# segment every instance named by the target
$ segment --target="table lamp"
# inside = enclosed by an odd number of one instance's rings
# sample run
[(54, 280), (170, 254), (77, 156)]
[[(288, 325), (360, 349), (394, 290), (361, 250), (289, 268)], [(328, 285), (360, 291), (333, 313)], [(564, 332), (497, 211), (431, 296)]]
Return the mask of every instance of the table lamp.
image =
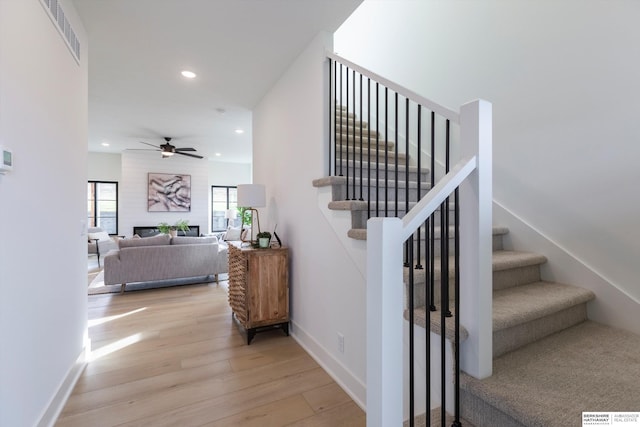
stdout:
[[(265, 189), (264, 185), (258, 184), (241, 184), (237, 186), (237, 205), (244, 208), (248, 211), (251, 211), (252, 218), (251, 235), (249, 242), (255, 243), (254, 237), (253, 217), (255, 212), (256, 223), (258, 228), (258, 233), (260, 232), (259, 215), (257, 207), (266, 207), (266, 202)], [(244, 227), (244, 214), (242, 220), (242, 227)], [(243, 239), (243, 243), (248, 241)]]

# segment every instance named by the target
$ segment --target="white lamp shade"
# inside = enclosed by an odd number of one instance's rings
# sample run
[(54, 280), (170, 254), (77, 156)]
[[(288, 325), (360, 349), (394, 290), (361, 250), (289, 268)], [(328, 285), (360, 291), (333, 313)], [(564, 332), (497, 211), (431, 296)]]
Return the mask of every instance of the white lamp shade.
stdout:
[(237, 205), (241, 207), (266, 207), (266, 202), (265, 189), (264, 185), (258, 184), (241, 184), (237, 186)]

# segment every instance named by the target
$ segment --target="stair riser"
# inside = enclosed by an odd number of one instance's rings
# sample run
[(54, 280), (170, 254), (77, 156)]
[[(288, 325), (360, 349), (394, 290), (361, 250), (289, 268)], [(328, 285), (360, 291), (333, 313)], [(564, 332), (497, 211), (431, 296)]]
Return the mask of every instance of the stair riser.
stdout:
[(494, 332), (493, 335), (493, 357), (495, 358), (501, 355), (519, 348), (567, 328), (579, 324), (587, 319), (587, 311), (586, 304), (583, 303), (533, 321), (531, 321), (509, 328)]
[(504, 289), (530, 283), (536, 282), (541, 280), (540, 275), (540, 270), (539, 265), (535, 265), (531, 266), (528, 266), (493, 272), (493, 289), (496, 290)]
[(460, 404), (461, 416), (474, 425), (480, 427), (484, 426), (499, 427), (527, 427), (503, 412), (494, 407), (466, 390), (460, 389)]
[(338, 156), (338, 162), (341, 158), (344, 164), (349, 158), (349, 161), (354, 160), (359, 163), (362, 156), (362, 162), (369, 162), (376, 163), (376, 158), (383, 168), (386, 161), (388, 165), (396, 165), (396, 156), (398, 165), (402, 166), (406, 165), (406, 155), (403, 153), (397, 153), (394, 151), (385, 151), (384, 149), (376, 150), (376, 146), (369, 149), (365, 146), (361, 147), (358, 145), (344, 145), (337, 147)]

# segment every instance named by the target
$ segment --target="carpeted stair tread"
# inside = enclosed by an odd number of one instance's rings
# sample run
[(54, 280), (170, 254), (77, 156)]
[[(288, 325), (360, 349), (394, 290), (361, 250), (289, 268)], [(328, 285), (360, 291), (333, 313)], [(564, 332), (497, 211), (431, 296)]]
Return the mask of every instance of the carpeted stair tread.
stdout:
[[(461, 373), (461, 386), (463, 391), (462, 414), (478, 426), (489, 425), (493, 427), (515, 425), (546, 427), (581, 426), (581, 411), (638, 411), (640, 391), (640, 336), (589, 321), (584, 322), (494, 359), (493, 375), (481, 381)], [(469, 393), (490, 405), (486, 410), (496, 410), (512, 418), (512, 422), (498, 424), (485, 419), (482, 408), (474, 407), (471, 414), (465, 413), (464, 394)]]
[(522, 267), (544, 264), (548, 259), (543, 255), (528, 252), (516, 251), (508, 251), (502, 250), (493, 252), (493, 263), (492, 261), (493, 271), (499, 271)]
[[(429, 330), (437, 334), (440, 334), (441, 322), (441, 311), (436, 311), (432, 312), (424, 306), (414, 308), (414, 324), (426, 329), (426, 316), (429, 312), (430, 323), (429, 324)], [(453, 305), (450, 310), (454, 316), (449, 317), (445, 319), (445, 337), (453, 341), (455, 332), (454, 325), (455, 327), (455, 313)], [(465, 341), (468, 337), (468, 331), (460, 324), (460, 342)], [(405, 320), (409, 321), (409, 311), (404, 309), (404, 316)]]
[(589, 301), (595, 298), (594, 293), (586, 289), (570, 285), (550, 282), (538, 282), (494, 291), (493, 296), (493, 332), (534, 320)]
[(349, 232), (347, 233), (348, 237), (358, 240), (367, 240), (367, 229), (365, 228), (353, 228), (347, 231)]

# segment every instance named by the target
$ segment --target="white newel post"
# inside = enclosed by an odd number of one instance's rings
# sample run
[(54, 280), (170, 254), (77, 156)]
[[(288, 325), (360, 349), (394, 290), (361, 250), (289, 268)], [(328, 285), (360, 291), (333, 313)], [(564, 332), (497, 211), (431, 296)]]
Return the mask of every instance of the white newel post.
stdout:
[(401, 239), (402, 223), (399, 218), (370, 218), (367, 223), (367, 287), (366, 291), (367, 349), (366, 384), (367, 384), (366, 411), (367, 427), (402, 426), (403, 417), (403, 298), (402, 243)]
[(461, 344), (461, 369), (477, 378), (486, 378), (492, 374), (492, 104), (483, 100), (476, 100), (462, 106), (460, 112), (460, 150), (461, 158), (477, 156), (477, 168), (460, 187), (460, 262), (461, 266), (460, 277), (461, 297), (460, 304), (460, 323), (469, 331), (469, 338)]

